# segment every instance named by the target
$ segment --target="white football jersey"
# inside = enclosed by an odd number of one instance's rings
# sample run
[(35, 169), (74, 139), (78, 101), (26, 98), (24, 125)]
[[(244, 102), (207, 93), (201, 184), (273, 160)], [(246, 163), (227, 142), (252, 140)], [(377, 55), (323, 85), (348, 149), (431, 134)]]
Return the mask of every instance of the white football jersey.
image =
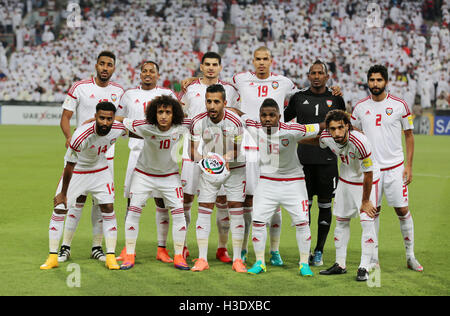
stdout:
[(178, 126), (173, 126), (167, 131), (160, 131), (156, 125), (148, 123), (146, 120), (136, 120), (125, 118), (123, 123), (127, 129), (139, 136), (144, 137), (144, 146), (140, 154), (136, 165), (136, 169), (145, 174), (156, 175), (167, 175), (173, 173), (178, 173), (179, 169), (178, 163), (179, 159), (178, 148), (177, 144), (184, 133), (189, 133), (190, 120), (185, 120), (183, 124)]
[(258, 146), (260, 167), (260, 177), (267, 178), (271, 180), (285, 181), (290, 180), (299, 180), (304, 177), (303, 167), (300, 162), (297, 156), (297, 149), (298, 141), (304, 138), (313, 137), (317, 135), (319, 131), (319, 124), (304, 125), (296, 123), (286, 123), (280, 122), (278, 128), (274, 128), (271, 135), (268, 135), (265, 130), (259, 122), (250, 119), (246, 119), (244, 124)]
[(366, 136), (359, 132), (354, 130), (349, 131), (348, 141), (344, 146), (335, 142), (330, 133), (325, 130), (321, 134), (319, 143), (321, 148), (325, 148), (329, 147), (334, 154), (339, 157), (341, 162), (339, 172), (340, 179), (342, 179), (353, 184), (362, 184), (363, 182), (364, 172), (373, 172), (373, 183), (379, 178), (379, 170), (376, 161), (373, 157), (370, 143)]
[(381, 169), (389, 168), (402, 163), (404, 158), (402, 143), (402, 130), (413, 129), (413, 120), (408, 106), (405, 101), (394, 96), (389, 93), (383, 101), (376, 102), (369, 96), (358, 102), (354, 108), (351, 118), (352, 124), (357, 128), (363, 131), (372, 145), (374, 157)]
[(259, 79), (254, 72), (248, 71), (234, 75), (233, 79), (233, 83), (238, 90), (241, 97), (241, 110), (248, 115), (251, 120), (259, 121), (259, 110), (261, 105), (266, 98), (271, 98), (275, 100), (279, 107), (281, 115), (281, 121), (285, 121), (283, 116), (285, 101), (298, 91), (295, 85), (291, 80), (284, 76), (271, 73), (267, 79)]
[(81, 126), (75, 130), (69, 147), (67, 150), (65, 157), (65, 161), (76, 163), (74, 171), (86, 172), (99, 170), (108, 167), (106, 153), (115, 143), (118, 137), (125, 136), (127, 132), (124, 125), (115, 120), (109, 133), (103, 137), (96, 134), (96, 122), (89, 123)]
[[(162, 87), (157, 86), (153, 89), (149, 90), (143, 90), (140, 85), (139, 87), (126, 90), (122, 96), (119, 103), (118, 108), (116, 115), (126, 117), (130, 119), (137, 120), (146, 120), (145, 112), (147, 104), (155, 98), (163, 95), (167, 95), (177, 100), (176, 94), (170, 89)], [(144, 140), (135, 138), (130, 138), (128, 144), (129, 148), (133, 150), (137, 150), (142, 149), (144, 145)]]
[[(184, 106), (184, 111), (188, 118), (192, 118), (206, 111), (205, 99), (206, 91), (208, 85), (201, 83), (200, 79), (197, 79), (189, 85), (186, 89), (185, 93), (182, 94), (181, 98), (181, 102)], [(232, 84), (219, 80), (217, 84), (221, 84), (224, 88), (226, 93), (226, 99), (228, 107), (240, 108), (240, 96), (236, 88)]]
[(62, 106), (62, 108), (76, 113), (77, 122), (76, 123), (78, 127), (87, 120), (93, 118), (96, 112), (96, 106), (99, 102), (106, 101), (113, 103), (117, 109), (119, 102), (124, 90), (119, 84), (110, 81), (107, 87), (101, 87), (96, 84), (93, 76), (92, 78), (74, 83), (70, 89)]
[(210, 120), (207, 112), (201, 113), (192, 119), (191, 128), (191, 136), (193, 141), (199, 142), (202, 144), (201, 151), (203, 153), (213, 152), (223, 156), (228, 151), (232, 151), (234, 148), (234, 144), (238, 144), (238, 155), (236, 159), (229, 162), (229, 167), (232, 168), (240, 167), (245, 165), (245, 158), (241, 149), (241, 144), (243, 132), (243, 124), (239, 116), (234, 113), (234, 112), (224, 109), (224, 117), (220, 122), (216, 124)]

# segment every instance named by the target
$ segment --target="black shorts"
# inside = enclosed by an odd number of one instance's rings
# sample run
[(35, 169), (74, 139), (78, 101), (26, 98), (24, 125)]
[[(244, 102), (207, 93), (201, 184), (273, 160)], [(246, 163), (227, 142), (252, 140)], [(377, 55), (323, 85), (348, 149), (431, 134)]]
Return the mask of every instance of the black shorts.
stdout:
[(303, 166), (305, 176), (305, 180), (308, 194), (308, 199), (312, 200), (313, 196), (316, 195), (321, 199), (327, 199), (331, 200), (334, 196), (334, 192), (336, 188), (338, 181), (338, 169), (337, 164), (317, 165), (308, 164)]

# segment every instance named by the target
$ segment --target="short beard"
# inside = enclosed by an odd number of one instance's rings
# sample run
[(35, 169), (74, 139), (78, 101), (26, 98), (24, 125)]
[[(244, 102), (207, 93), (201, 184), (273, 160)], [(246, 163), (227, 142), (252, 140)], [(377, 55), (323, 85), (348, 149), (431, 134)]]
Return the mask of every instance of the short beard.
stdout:
[(106, 131), (104, 131), (104, 130), (100, 128), (101, 127), (97, 125), (96, 131), (97, 135), (102, 136), (103, 136), (107, 135), (110, 131), (112, 127), (112, 126), (107, 127)]
[(385, 91), (385, 87), (382, 88), (381, 87), (379, 92), (374, 92), (373, 89), (369, 88), (369, 89), (372, 94), (376, 96), (380, 95)]

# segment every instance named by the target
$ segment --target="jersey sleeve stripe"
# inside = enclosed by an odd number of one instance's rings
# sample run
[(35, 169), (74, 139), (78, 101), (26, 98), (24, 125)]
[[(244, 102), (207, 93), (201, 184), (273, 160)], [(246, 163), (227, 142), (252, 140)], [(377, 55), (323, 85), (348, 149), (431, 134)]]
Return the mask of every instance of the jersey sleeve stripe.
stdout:
[(355, 135), (349, 134), (349, 139), (357, 148), (360, 153), (362, 158), (364, 159), (368, 157), (369, 156), (367, 153), (366, 149), (361, 141), (354, 136)]
[[(353, 107), (352, 115), (356, 110), (356, 109), (359, 104), (364, 102), (368, 100), (369, 98), (370, 100), (370, 96), (368, 96), (362, 99), (356, 103), (354, 109)], [(353, 117), (355, 120), (357, 119)]]
[(389, 93), (388, 97), (403, 104), (403, 107), (404, 105), (406, 111), (406, 115), (402, 116), (404, 118), (410, 115), (411, 114), (408, 106), (405, 100), (402, 99), (394, 96), (390, 94)]
[(68, 92), (73, 95), (74, 92), (77, 87), (83, 84), (87, 84), (92, 83), (92, 79), (86, 79), (84, 80), (78, 81), (74, 83), (72, 87), (70, 88)]
[(71, 145), (72, 149), (77, 150), (78, 150), (83, 141), (88, 137), (94, 133), (94, 125), (93, 125), (75, 139), (74, 143)]
[(225, 118), (227, 118), (232, 122), (238, 127), (242, 127), (242, 122), (241, 124), (240, 120), (233, 116), (230, 112), (226, 111), (225, 114)]

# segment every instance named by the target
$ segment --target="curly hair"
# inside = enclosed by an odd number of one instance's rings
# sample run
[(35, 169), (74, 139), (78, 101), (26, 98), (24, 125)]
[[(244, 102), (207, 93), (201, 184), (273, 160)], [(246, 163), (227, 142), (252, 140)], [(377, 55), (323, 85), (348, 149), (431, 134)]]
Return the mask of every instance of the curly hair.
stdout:
[(173, 116), (172, 121), (172, 125), (182, 125), (184, 118), (184, 113), (180, 102), (172, 97), (165, 95), (157, 97), (150, 102), (147, 106), (146, 111), (146, 119), (148, 123), (156, 125), (158, 124), (157, 119), (157, 111), (159, 107), (164, 106), (162, 107), (171, 106), (172, 108)]
[(351, 125), (350, 115), (344, 111), (340, 110), (333, 110), (329, 112), (328, 112), (325, 118), (326, 129), (327, 128), (328, 130), (331, 121), (335, 121), (340, 122), (338, 121), (343, 121), (344, 124), (349, 126), (349, 130), (353, 129), (352, 123)]

